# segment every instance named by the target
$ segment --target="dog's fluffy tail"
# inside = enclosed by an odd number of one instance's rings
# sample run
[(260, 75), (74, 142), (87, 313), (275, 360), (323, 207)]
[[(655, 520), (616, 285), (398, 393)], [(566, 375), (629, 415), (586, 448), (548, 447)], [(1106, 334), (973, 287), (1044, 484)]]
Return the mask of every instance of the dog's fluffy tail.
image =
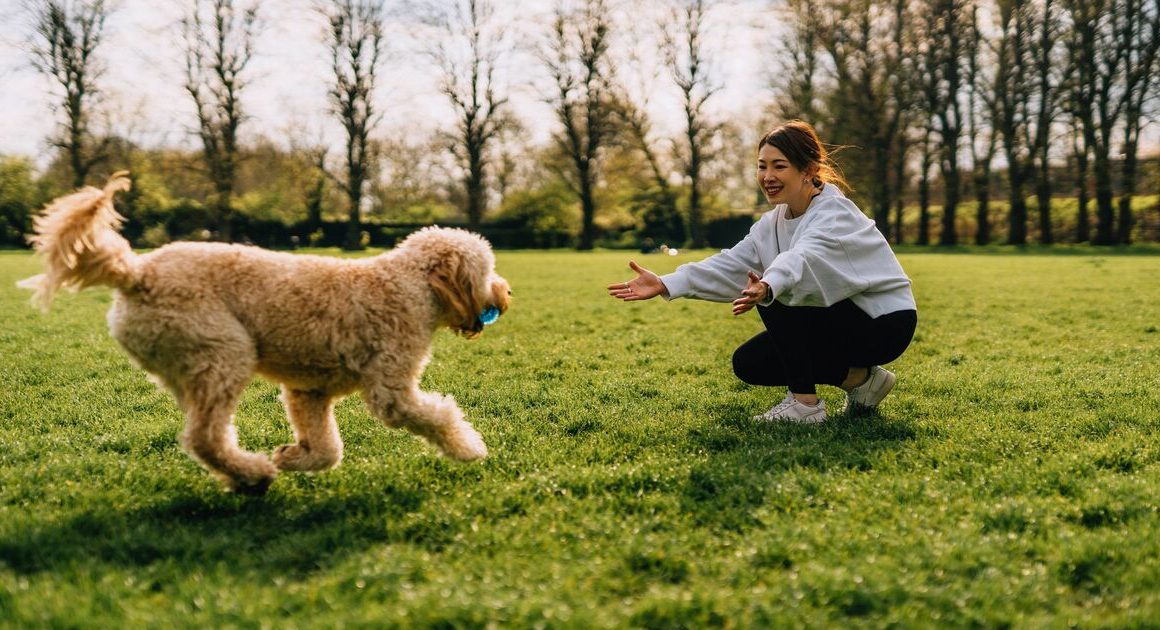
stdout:
[(18, 282), (18, 286), (35, 291), (32, 302), (43, 310), (47, 310), (59, 288), (78, 290), (98, 284), (126, 289), (136, 283), (136, 257), (126, 239), (117, 230), (125, 219), (114, 209), (113, 198), (116, 192), (128, 190), (130, 186), (127, 170), (113, 174), (103, 189), (90, 186), (52, 201), (33, 221), (34, 232), (28, 239), (45, 263), (46, 273)]

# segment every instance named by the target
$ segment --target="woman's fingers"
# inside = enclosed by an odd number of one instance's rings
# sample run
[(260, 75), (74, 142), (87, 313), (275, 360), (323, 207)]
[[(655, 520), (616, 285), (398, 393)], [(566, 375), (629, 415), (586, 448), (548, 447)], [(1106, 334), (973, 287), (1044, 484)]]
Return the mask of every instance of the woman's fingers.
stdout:
[(755, 283), (761, 281), (761, 277), (751, 270), (747, 272), (750, 283)]

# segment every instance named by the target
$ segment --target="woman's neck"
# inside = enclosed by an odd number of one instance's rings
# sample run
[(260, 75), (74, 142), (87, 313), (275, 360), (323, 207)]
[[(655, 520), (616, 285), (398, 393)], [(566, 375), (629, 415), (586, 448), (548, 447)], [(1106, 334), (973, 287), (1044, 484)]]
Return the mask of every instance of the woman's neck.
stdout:
[(821, 193), (820, 188), (812, 186), (803, 190), (804, 194), (804, 199), (795, 200), (787, 202), (787, 208), (786, 213), (788, 219), (795, 219), (803, 215), (808, 209), (811, 204), (813, 199)]

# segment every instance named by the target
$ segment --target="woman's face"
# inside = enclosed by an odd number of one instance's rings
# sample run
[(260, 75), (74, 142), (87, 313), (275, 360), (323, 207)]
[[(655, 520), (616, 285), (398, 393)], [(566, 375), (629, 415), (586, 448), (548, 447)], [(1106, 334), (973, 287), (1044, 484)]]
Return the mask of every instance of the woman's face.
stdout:
[(759, 151), (757, 165), (757, 182), (770, 205), (796, 202), (803, 198), (807, 199), (814, 189), (810, 180), (812, 175), (796, 168), (779, 149), (766, 143)]

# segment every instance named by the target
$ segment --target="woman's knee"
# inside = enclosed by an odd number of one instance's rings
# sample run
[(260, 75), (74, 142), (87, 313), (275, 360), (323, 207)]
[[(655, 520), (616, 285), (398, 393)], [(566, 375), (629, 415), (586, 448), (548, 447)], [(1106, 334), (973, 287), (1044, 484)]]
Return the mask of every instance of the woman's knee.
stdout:
[(775, 371), (769, 364), (769, 357), (756, 352), (747, 344), (738, 348), (734, 353), (732, 359), (733, 373), (742, 381), (751, 385), (767, 385), (771, 377), (770, 372)]

